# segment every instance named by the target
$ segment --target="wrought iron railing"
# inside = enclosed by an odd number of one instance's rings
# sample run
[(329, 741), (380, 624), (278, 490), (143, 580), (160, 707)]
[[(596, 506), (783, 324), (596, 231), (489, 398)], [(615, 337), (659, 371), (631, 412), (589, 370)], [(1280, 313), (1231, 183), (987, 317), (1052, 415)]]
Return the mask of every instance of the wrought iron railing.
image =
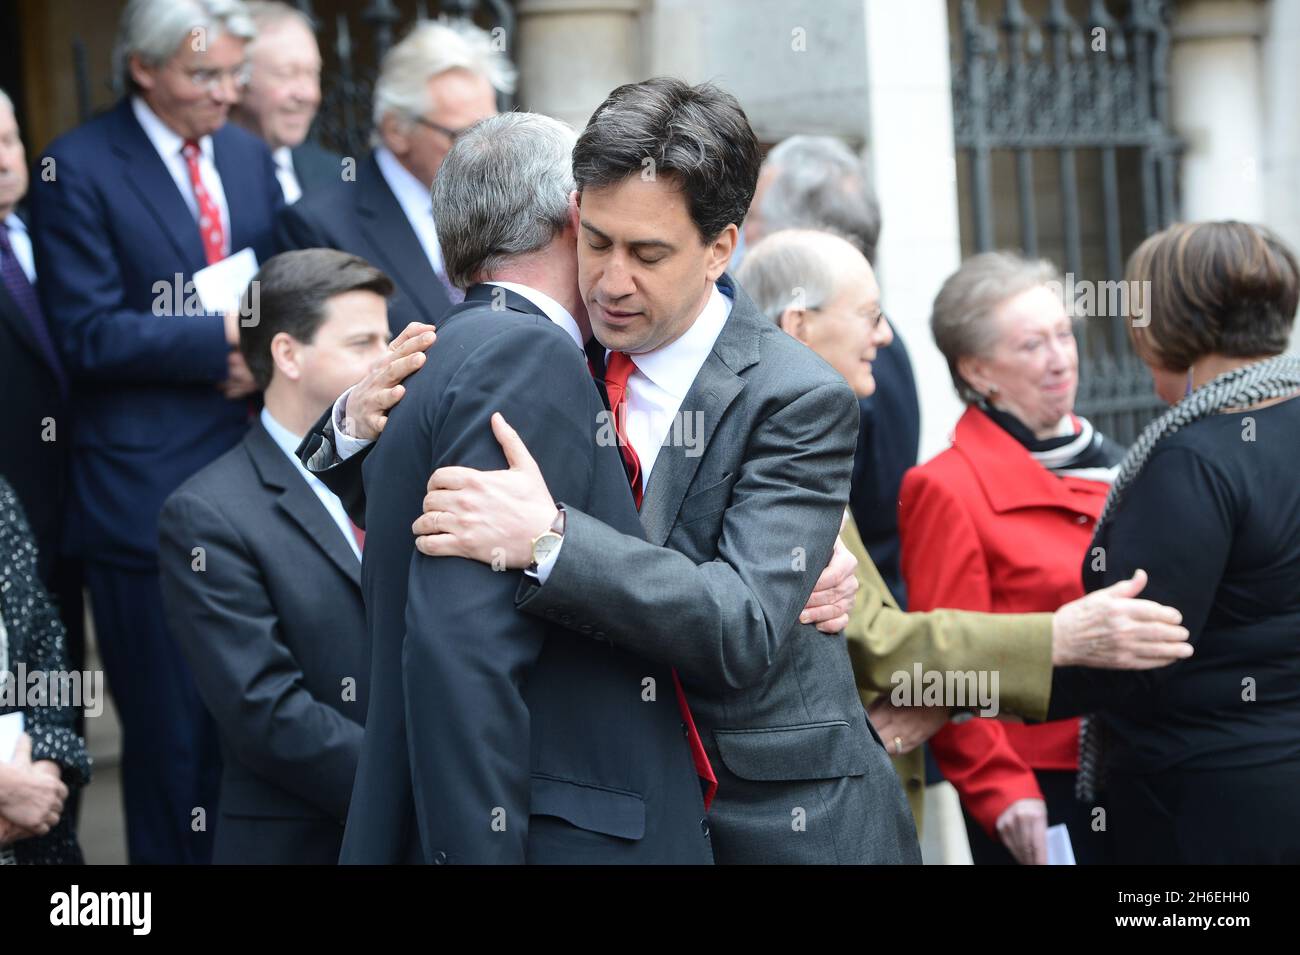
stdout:
[[(1015, 245), (1030, 256), (1051, 256), (1078, 286), (1122, 279), (1124, 259), (1140, 239), (1175, 220), (1178, 213), (1176, 170), (1180, 145), (1169, 128), (1168, 99), (1169, 10), (1166, 0), (1129, 0), (1123, 19), (1114, 16), (1102, 0), (1049, 0), (1039, 21), (1027, 15), (1021, 0), (1003, 0), (999, 13), (988, 0), (960, 0), (953, 73), (954, 139), (967, 174), (960, 183), (968, 244), (974, 252)], [(1092, 316), (1079, 323), (1081, 377), (1078, 408), (1107, 433), (1126, 444), (1162, 406), (1153, 393), (1149, 376), (1130, 351), (1125, 324), (1133, 314)], [(995, 163), (1010, 159), (1016, 206), (1014, 225), (995, 222)], [(1035, 161), (1046, 155), (1056, 184), (1047, 189), (1060, 234), (1046, 249), (1038, 207), (1045, 177), (1035, 175)], [(1099, 183), (1089, 202), (1081, 202), (1080, 161), (1099, 169)], [(1100, 255), (1085, 255), (1085, 225), (1100, 233)], [(1134, 182), (1126, 182), (1121, 169), (1136, 171)]]

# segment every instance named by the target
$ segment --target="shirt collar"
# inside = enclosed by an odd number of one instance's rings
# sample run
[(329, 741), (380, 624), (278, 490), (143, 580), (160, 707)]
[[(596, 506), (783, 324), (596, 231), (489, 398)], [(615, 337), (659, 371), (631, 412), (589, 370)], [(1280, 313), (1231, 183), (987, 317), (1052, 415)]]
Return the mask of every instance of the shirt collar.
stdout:
[(580, 329), (570, 312), (547, 294), (529, 286), (507, 281), (490, 281), (485, 283), (501, 287), (520, 295), (542, 310), (549, 319), (564, 330), (573, 338), (579, 349), (584, 349), (585, 345)]
[(374, 154), (376, 162), (385, 181), (409, 219), (415, 222), (432, 221), (431, 193), (397, 158), (387, 147), (378, 147)]
[(676, 340), (651, 352), (630, 355), (636, 368), (660, 388), (679, 399), (685, 398), (730, 315), (732, 300), (722, 293), (717, 284), (713, 282), (709, 297), (703, 309), (692, 325)]
[[(156, 150), (165, 161), (181, 153), (185, 139), (164, 123), (139, 96), (134, 96), (130, 102), (135, 116), (148, 138)], [(208, 135), (200, 138), (198, 144), (203, 155), (210, 161), (214, 159), (212, 137)]]
[(20, 232), (24, 234), (28, 234), (28, 230), (24, 221), (15, 213), (10, 213), (4, 220), (0, 220), (0, 225), (5, 226), (10, 232)]
[(302, 440), (302, 436), (295, 435), (287, 428), (273, 417), (264, 405), (260, 413), (260, 421), (271, 438), (309, 480), (315, 478), (302, 465), (296, 454), (296, 450)]
[(275, 164), (278, 169), (286, 171), (293, 171), (293, 161), (290, 147), (286, 146), (282, 146), (272, 151), (272, 157)]

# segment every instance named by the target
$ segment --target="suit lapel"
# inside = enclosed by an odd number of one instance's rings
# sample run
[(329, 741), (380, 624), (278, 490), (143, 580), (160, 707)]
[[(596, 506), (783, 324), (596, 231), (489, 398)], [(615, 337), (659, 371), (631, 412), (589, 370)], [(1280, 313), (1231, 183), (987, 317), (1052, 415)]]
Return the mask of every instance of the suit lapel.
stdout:
[(360, 589), (360, 563), (344, 538), (340, 529), (315, 493), (259, 422), (254, 422), (244, 440), (245, 447), (264, 484), (270, 489), (279, 492), (276, 503), (307, 535), (312, 542)]
[(49, 358), (38, 342), (27, 318), (4, 286), (0, 283), (0, 320), (10, 325), (18, 339), (33, 352), (46, 367), (49, 367)]
[(244, 196), (253, 196), (244, 167), (236, 164), (232, 156), (229, 138), (224, 133), (229, 132), (224, 128), (213, 134), (214, 163), (224, 191), (230, 224), (229, 248), (232, 255), (251, 244), (243, 213), (248, 207), (244, 201)]
[(138, 197), (142, 204), (152, 212), (162, 231), (169, 239), (184, 262), (207, 264), (198, 226), (163, 161), (133, 115), (129, 97), (123, 99), (117, 108), (120, 135), (115, 137), (112, 148), (122, 161), (122, 177), (126, 187)]
[(695, 446), (687, 447), (685, 441), (674, 441), (671, 429), (656, 459), (642, 502), (641, 519), (647, 538), (651, 543), (662, 546), (671, 532), (683, 501), (720, 421), (746, 384), (740, 372), (758, 362), (760, 336), (766, 325), (756, 307), (725, 274), (718, 284), (733, 295), (732, 310), (712, 349), (681, 405), (677, 420)]
[(367, 160), (364, 172), (359, 178), (358, 210), (361, 230), (383, 261), (384, 267), (420, 311), (425, 322), (432, 323), (441, 317), (450, 303), (445, 289), (432, 267), (416, 234), (399, 203), (384, 179), (373, 153)]

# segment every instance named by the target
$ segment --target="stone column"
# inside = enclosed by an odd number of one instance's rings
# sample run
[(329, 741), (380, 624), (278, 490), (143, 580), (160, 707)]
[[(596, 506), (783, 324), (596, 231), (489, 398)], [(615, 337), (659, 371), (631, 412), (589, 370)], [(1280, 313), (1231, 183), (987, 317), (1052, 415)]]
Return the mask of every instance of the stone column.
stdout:
[(645, 78), (639, 26), (641, 0), (519, 0), (517, 5), (518, 27), (518, 49), (515, 57), (520, 72), (519, 99), (522, 108), (547, 114), (565, 121), (580, 131), (594, 110), (616, 86)]
[[(1183, 219), (1192, 220), (1230, 218), (1258, 222), (1267, 217), (1262, 170), (1264, 154), (1264, 94), (1260, 42), (1264, 25), (1264, 7), (1254, 0), (1193, 0), (1177, 5), (1173, 25), (1170, 65), (1170, 101), (1172, 129), (1186, 142), (1181, 169)], [(1293, 100), (1294, 88), (1287, 90), (1287, 100)]]
[(931, 306), (941, 284), (961, 263), (947, 12), (944, 0), (864, 0), (867, 74), (866, 138), (883, 220), (876, 265), (886, 310), (909, 349), (918, 386), (921, 409), (920, 460), (925, 460), (947, 447), (949, 436), (963, 408), (952, 386), (946, 363), (935, 346), (928, 327)]

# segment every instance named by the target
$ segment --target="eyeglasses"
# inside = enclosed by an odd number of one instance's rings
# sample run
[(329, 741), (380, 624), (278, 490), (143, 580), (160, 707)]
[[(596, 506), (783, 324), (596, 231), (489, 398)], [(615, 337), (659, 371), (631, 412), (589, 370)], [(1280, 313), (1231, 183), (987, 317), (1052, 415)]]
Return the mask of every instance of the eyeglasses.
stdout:
[(411, 119), (417, 123), (444, 135), (453, 143), (461, 136), (467, 132), (471, 127), (465, 127), (458, 130), (454, 130), (431, 121), (421, 116), (415, 116)]
[(251, 78), (252, 72), (251, 64), (246, 63), (232, 69), (226, 70), (211, 69), (205, 68), (191, 69), (181, 68), (195, 87), (210, 92), (214, 92), (222, 86), (227, 78), (233, 81), (236, 88), (241, 90), (247, 86)]
[[(870, 327), (873, 332), (879, 329), (882, 323), (887, 321), (886, 313), (881, 309), (874, 315), (866, 316), (866, 320), (870, 323)], [(823, 311), (823, 307), (808, 307), (807, 311)]]

